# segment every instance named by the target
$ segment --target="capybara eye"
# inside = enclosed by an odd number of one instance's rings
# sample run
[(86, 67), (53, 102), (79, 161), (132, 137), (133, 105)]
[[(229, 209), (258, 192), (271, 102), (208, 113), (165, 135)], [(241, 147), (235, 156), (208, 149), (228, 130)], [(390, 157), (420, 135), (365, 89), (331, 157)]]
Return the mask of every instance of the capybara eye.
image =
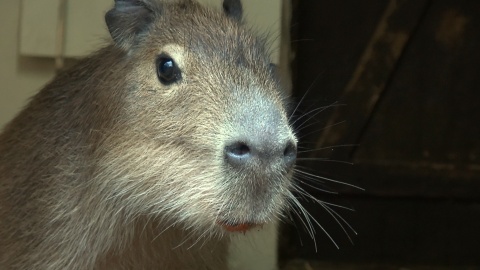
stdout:
[(180, 70), (173, 59), (167, 55), (161, 54), (157, 59), (157, 75), (159, 79), (162, 84), (167, 85), (174, 83), (181, 79), (181, 72)]

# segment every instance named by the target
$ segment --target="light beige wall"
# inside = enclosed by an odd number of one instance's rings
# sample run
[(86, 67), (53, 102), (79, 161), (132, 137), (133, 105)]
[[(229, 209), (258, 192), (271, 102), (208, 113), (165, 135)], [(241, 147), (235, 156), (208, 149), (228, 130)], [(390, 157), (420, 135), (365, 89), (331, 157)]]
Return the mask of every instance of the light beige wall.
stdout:
[(21, 1), (17, 0), (2, 0), (0, 3), (0, 129), (26, 104), (28, 98), (30, 97), (48, 81), (54, 76), (54, 63), (52, 59), (32, 58), (20, 57), (18, 53), (19, 43), (19, 33), (18, 33), (20, 17), (20, 9)]
[[(0, 7), (0, 129), (24, 106), (29, 98), (54, 76), (54, 61), (50, 58), (30, 57), (20, 56), (19, 50), (20, 42), (21, 0), (0, 0)], [(66, 32), (65, 51), (70, 55), (78, 55), (78, 52), (93, 51), (95, 46), (100, 46), (108, 37), (103, 21), (102, 13), (107, 6), (113, 4), (113, 0), (67, 0), (67, 6), (76, 7), (74, 12), (67, 8), (67, 27), (74, 28), (74, 35), (71, 30)], [(269, 32), (272, 38), (273, 61), (278, 62), (280, 52), (281, 16), (282, 0), (243, 0), (247, 22), (252, 25), (261, 32)], [(220, 8), (221, 0), (200, 0), (202, 3)], [(92, 4), (96, 11), (88, 12), (84, 6)], [(87, 22), (77, 23), (81, 18), (86, 18)], [(96, 24), (103, 24), (96, 27), (92, 26), (92, 22)], [(90, 16), (79, 16), (86, 12)], [(47, 5), (43, 5), (45, 9), (52, 8)], [(49, 4), (56, 1), (48, 0)], [(52, 14), (51, 10), (47, 13)], [(84, 46), (92, 46), (87, 48)], [(102, 18), (95, 18), (101, 16)]]

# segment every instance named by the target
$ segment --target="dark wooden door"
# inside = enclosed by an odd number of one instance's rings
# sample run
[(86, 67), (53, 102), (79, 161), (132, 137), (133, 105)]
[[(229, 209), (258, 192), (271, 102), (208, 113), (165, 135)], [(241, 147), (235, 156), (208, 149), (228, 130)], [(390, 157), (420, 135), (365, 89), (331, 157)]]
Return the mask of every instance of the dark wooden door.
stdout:
[(318, 203), (303, 201), (304, 205), (341, 248), (336, 248), (318, 226), (316, 237), (317, 253), (313, 242), (302, 227), (300, 219), (284, 227), (284, 241), (281, 247), (281, 259), (302, 258), (308, 260), (343, 262), (358, 264), (423, 265), (452, 267), (469, 266), (480, 267), (480, 1), (468, 0), (400, 0), (396, 1), (364, 0), (318, 1), (294, 1), (293, 39), (292, 43), (295, 49), (294, 74), (294, 99), (300, 102), (297, 126), (303, 143), (299, 159), (300, 170), (363, 187), (365, 191), (324, 181), (326, 186), (342, 194), (334, 195), (315, 189), (312, 185), (325, 188), (318, 180), (315, 184), (300, 173), (296, 176), (305, 183), (301, 186), (318, 199), (355, 208), (355, 213), (332, 206), (358, 232), (357, 236), (350, 232), (354, 245), (349, 243), (348, 238), (332, 216)]

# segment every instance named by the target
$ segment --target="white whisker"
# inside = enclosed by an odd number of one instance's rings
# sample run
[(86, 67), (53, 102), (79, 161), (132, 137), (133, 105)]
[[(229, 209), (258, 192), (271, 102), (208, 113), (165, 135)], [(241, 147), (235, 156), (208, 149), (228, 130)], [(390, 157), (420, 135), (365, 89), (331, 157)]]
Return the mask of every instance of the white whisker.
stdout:
[(343, 225), (339, 220), (332, 212), (333, 210), (326, 205), (322, 203), (319, 204), (326, 210), (326, 212), (330, 214), (335, 221), (341, 228), (351, 243), (353, 244), (353, 242), (352, 238), (351, 238), (349, 233), (348, 233)]
[(313, 87), (323, 73), (324, 72), (320, 72), (313, 81), (309, 88), (307, 90), (302, 97), (292, 112), (288, 120), (290, 123), (291, 119), (296, 112), (300, 105), (301, 105), (305, 98)]
[(344, 144), (342, 145), (337, 145), (325, 147), (314, 149), (306, 150), (302, 151), (298, 151), (299, 154), (304, 153), (320, 151), (325, 150), (337, 148), (346, 147), (356, 147), (360, 144)]
[(300, 174), (309, 176), (313, 178), (328, 181), (334, 183), (340, 184), (348, 186), (364, 191), (364, 189), (355, 185), (340, 181), (335, 180), (330, 178), (320, 176), (305, 172), (300, 170), (295, 169), (294, 168), (295, 172), (300, 173)]
[(297, 178), (299, 177), (294, 177), (294, 180), (297, 182), (299, 182), (316, 190), (331, 194), (340, 194), (338, 193), (339, 192), (333, 191), (328, 190), (313, 186), (313, 185), (306, 183), (306, 182), (299, 179)]

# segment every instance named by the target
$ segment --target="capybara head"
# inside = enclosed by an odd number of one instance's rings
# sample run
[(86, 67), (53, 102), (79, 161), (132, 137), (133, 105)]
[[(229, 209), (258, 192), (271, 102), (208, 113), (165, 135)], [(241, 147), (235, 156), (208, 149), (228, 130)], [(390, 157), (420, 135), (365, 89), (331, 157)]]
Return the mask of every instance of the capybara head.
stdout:
[(225, 231), (245, 231), (253, 226), (263, 224), (279, 217), (286, 206), (290, 192), (292, 171), (296, 156), (296, 138), (288, 122), (284, 92), (265, 47), (267, 39), (253, 36), (242, 22), (240, 1), (224, 1), (224, 13), (214, 12), (190, 1), (161, 4), (153, 1), (116, 0), (114, 8), (106, 14), (106, 22), (116, 47), (123, 52), (115, 59), (108, 59), (112, 62), (110, 72), (119, 74), (108, 91), (119, 92), (123, 104), (105, 104), (105, 106), (118, 106), (108, 135), (103, 142), (103, 153), (99, 159), (98, 179), (113, 186), (112, 198), (119, 200), (135, 213), (139, 211), (148, 215), (152, 214), (181, 226), (220, 234)]

